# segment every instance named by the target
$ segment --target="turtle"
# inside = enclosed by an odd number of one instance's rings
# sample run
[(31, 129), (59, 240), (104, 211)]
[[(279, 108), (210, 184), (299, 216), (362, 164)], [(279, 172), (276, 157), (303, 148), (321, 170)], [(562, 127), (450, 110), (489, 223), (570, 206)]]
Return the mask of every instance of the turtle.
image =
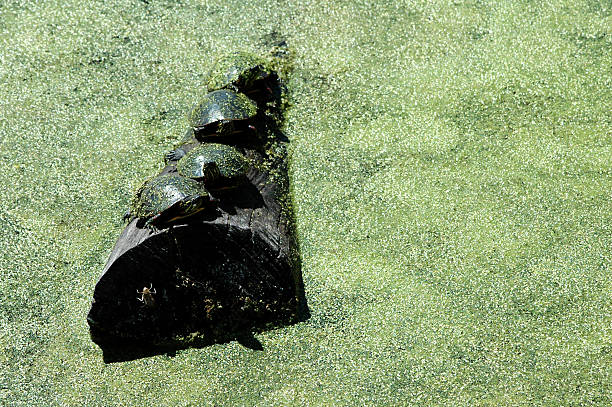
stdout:
[(130, 211), (126, 214), (126, 218), (137, 217), (146, 222), (143, 226), (153, 228), (162, 228), (171, 224), (178, 220), (187, 218), (212, 206), (216, 201), (208, 192), (203, 184), (192, 179), (181, 176), (175, 173), (170, 173), (157, 176), (144, 182), (135, 194)]
[(264, 59), (248, 52), (235, 52), (220, 57), (216, 60), (208, 74), (208, 80), (207, 87), (209, 91), (224, 89), (229, 89), (249, 95), (259, 94), (263, 89), (270, 95), (272, 91), (266, 81), (270, 77), (276, 75), (269, 67)]
[(227, 89), (222, 89), (207, 93), (201, 103), (192, 110), (189, 118), (196, 138), (200, 140), (207, 138), (224, 137), (250, 130), (254, 132), (255, 128), (251, 124), (252, 119), (257, 115), (257, 104), (252, 100), (243, 94)]
[(245, 180), (249, 165), (247, 159), (234, 147), (228, 145), (216, 143), (205, 143), (194, 148), (184, 155), (178, 162), (176, 167), (179, 174), (183, 176), (202, 181), (206, 184), (207, 188), (214, 189), (227, 189), (237, 186)]

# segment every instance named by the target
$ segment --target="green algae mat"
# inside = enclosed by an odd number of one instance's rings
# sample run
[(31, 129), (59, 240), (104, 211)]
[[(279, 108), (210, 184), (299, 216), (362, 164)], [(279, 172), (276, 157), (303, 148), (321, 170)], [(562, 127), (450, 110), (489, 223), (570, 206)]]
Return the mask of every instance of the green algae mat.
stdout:
[[(612, 402), (612, 9), (610, 1), (235, 1), (48, 1), (38, 2), (0, 1), (0, 405), (13, 406), (276, 406), (295, 405), (518, 406), (609, 406)], [(121, 218), (136, 187), (163, 167), (163, 154), (183, 136), (185, 115), (206, 90), (206, 73), (217, 56), (230, 51), (266, 52), (274, 42), (285, 39), (292, 52), (294, 68), (287, 84), (291, 101), (284, 131), (290, 141), (290, 176), (302, 257), (302, 271), (311, 318), (301, 323), (256, 334), (264, 349), (258, 352), (234, 342), (105, 365), (99, 348), (90, 341), (86, 319), (93, 288), (123, 224)]]

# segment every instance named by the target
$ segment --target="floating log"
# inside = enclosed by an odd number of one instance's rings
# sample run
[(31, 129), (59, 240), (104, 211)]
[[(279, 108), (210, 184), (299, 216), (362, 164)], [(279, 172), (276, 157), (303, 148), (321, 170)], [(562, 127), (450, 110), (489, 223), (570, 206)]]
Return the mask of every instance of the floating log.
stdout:
[[(263, 151), (242, 147), (242, 151), (253, 164), (247, 173), (248, 182), (232, 190), (212, 195), (219, 199), (218, 207), (161, 230), (142, 229), (138, 218), (132, 220), (118, 238), (94, 290), (92, 305), (87, 318), (92, 340), (103, 349), (105, 361), (127, 360), (164, 350), (203, 345), (248, 337), (249, 333), (306, 319), (307, 312), (301, 274), (299, 250), (293, 227), (291, 206), (288, 194), (288, 179), (285, 156), (270, 158)], [(172, 161), (161, 173), (177, 171)], [(285, 152), (285, 142), (276, 141), (275, 146)], [(187, 151), (199, 143), (195, 141), (182, 147)]]

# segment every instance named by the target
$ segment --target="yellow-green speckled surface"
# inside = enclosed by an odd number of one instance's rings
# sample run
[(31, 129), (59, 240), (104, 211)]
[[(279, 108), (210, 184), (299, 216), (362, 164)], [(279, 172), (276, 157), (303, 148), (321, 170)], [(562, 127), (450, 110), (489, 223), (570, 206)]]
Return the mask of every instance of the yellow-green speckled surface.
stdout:
[[(282, 406), (286, 405), (529, 406), (609, 406), (612, 402), (612, 5), (609, 0), (509, 1), (266, 1), (46, 1), (32, 2), (0, 1), (0, 406)], [(86, 317), (93, 288), (122, 226), (121, 218), (136, 187), (163, 167), (163, 153), (184, 136), (186, 114), (206, 89), (206, 74), (218, 54), (235, 51), (265, 52), (274, 37), (285, 38), (295, 56), (295, 69), (288, 83), (292, 101), (285, 128), (290, 141), (290, 171), (303, 263), (303, 277), (312, 317), (306, 322), (256, 335), (265, 350), (255, 352), (235, 342), (105, 366), (100, 350), (89, 340)]]

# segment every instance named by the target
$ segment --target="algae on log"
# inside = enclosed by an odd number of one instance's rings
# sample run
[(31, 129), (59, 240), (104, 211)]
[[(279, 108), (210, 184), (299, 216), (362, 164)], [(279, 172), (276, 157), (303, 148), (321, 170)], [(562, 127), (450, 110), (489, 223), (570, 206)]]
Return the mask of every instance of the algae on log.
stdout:
[[(271, 173), (262, 169), (265, 159), (261, 153), (251, 149), (242, 149), (254, 164), (249, 170), (247, 183), (215, 197), (219, 198), (219, 207), (200, 216), (188, 218), (181, 224), (155, 231), (138, 227), (138, 219), (131, 220), (120, 236), (95, 287), (91, 309), (87, 318), (92, 339), (103, 349), (105, 361), (125, 360), (175, 349), (209, 344), (248, 337), (251, 332), (295, 322), (306, 317), (307, 312), (301, 274), (299, 254), (288, 197), (286, 159)], [(152, 287), (154, 292), (149, 301), (139, 301), (144, 287)], [(175, 172), (175, 165), (171, 163), (161, 173)], [(198, 144), (193, 142), (188, 149)]]

